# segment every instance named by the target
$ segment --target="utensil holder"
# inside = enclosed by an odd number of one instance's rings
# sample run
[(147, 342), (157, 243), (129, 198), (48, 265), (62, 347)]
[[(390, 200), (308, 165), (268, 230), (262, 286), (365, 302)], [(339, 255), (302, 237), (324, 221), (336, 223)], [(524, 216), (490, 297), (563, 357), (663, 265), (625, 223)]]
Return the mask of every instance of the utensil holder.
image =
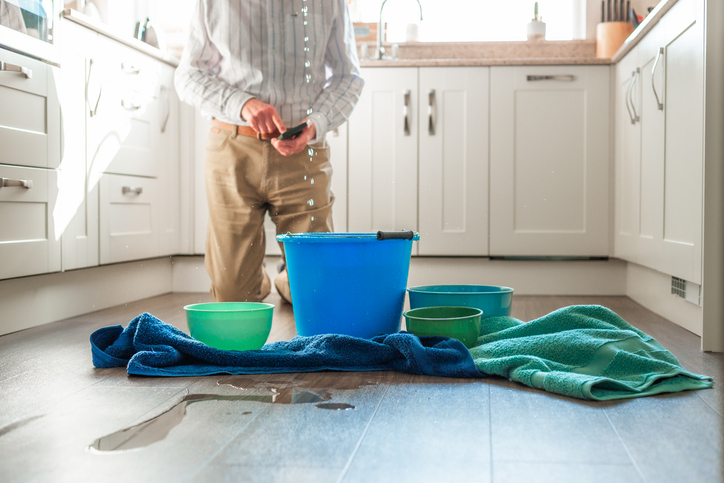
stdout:
[(597, 33), (596, 58), (611, 58), (622, 45), (634, 29), (632, 24), (628, 22), (605, 22), (597, 24)]

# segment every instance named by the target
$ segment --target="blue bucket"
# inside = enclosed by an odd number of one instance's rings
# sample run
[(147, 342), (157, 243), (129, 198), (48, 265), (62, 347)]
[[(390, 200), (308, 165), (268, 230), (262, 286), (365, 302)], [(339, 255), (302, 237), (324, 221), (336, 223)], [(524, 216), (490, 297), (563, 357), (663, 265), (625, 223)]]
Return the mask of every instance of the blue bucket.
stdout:
[(365, 338), (398, 332), (400, 328), (413, 241), (419, 239), (419, 234), (412, 232), (392, 232), (392, 236), (405, 234), (409, 239), (395, 238), (389, 239), (379, 234), (335, 233), (318, 233), (278, 235), (276, 240), (284, 243), (297, 335), (306, 336), (330, 333), (343, 334)]

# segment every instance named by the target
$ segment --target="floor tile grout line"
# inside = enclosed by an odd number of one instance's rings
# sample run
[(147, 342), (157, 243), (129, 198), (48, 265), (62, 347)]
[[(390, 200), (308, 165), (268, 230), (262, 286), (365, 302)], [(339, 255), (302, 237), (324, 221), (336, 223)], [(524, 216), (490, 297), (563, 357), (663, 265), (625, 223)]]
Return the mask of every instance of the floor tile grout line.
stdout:
[(490, 483), (494, 483), (494, 471), (493, 448), (493, 437), (492, 414), (492, 389), (490, 384), (487, 384), (488, 388), (488, 402), (489, 430), (489, 447), (490, 469)]
[(372, 422), (388, 392), (391, 385), (388, 383), (386, 388), (379, 401), (366, 426), (342, 471), (337, 479), (337, 483), (341, 483), (346, 475), (361, 445)]
[(623, 440), (619, 432), (610, 418), (606, 407), (603, 407), (602, 410), (611, 427), (625, 450), (632, 464), (636, 471), (639, 475), (644, 483), (647, 483), (647, 479), (641, 470), (638, 464), (633, 457), (628, 447)]
[(699, 399), (723, 419), (724, 419), (724, 414), (718, 410), (700, 395), (699, 391), (697, 391), (696, 394)]

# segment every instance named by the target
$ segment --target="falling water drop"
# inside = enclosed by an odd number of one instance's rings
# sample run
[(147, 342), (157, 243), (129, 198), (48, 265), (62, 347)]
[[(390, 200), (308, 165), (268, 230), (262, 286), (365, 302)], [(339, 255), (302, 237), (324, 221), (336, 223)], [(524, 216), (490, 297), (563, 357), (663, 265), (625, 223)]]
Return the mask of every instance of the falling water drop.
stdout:
[(311, 108), (307, 110), (307, 115), (310, 115), (313, 111), (313, 109)]
[(315, 219), (315, 217), (313, 216), (311, 216), (311, 221), (314, 221)]
[(304, 179), (305, 180), (307, 180), (307, 176), (305, 174)]
[(309, 67), (311, 66), (311, 62), (308, 60), (306, 60), (304, 65), (306, 66), (304, 67)]
[(308, 152), (309, 156), (313, 156), (314, 152), (313, 149), (309, 148), (311, 149), (308, 149)]
[(314, 184), (314, 180), (312, 177), (311, 182), (312, 186)]
[(314, 201), (315, 200), (312, 199), (308, 200), (307, 204), (311, 207), (312, 206), (314, 206)]

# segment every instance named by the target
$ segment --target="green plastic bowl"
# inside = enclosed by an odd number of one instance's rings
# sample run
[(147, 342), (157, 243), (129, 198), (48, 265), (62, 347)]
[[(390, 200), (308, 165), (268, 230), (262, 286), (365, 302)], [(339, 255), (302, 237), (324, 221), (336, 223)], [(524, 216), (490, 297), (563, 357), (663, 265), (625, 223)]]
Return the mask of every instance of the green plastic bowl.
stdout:
[(407, 331), (419, 336), (441, 336), (454, 338), (462, 342), (468, 348), (472, 348), (480, 334), (482, 310), (471, 307), (445, 306), (425, 307), (408, 310), (405, 314)]
[(249, 302), (219, 302), (217, 303), (204, 303), (189, 305), (184, 307), (186, 314), (190, 335), (194, 338), (212, 347), (223, 350), (235, 350), (240, 351), (260, 349), (266, 342), (271, 330), (274, 305), (265, 303)]

